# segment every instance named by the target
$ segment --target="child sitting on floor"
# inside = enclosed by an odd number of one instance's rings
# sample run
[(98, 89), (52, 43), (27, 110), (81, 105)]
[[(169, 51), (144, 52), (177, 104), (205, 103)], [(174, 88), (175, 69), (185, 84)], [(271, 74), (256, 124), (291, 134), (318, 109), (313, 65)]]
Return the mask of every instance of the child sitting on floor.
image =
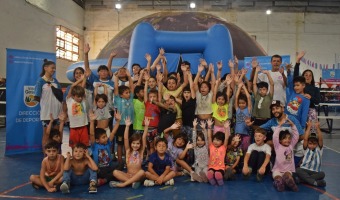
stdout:
[(145, 173), (147, 178), (144, 182), (144, 186), (153, 186), (156, 184), (161, 186), (164, 182), (165, 184), (166, 185), (174, 185), (174, 179), (173, 179), (176, 175), (174, 171), (171, 170), (172, 164), (170, 156), (166, 153), (167, 147), (168, 142), (163, 138), (158, 138), (155, 144), (155, 148), (156, 152), (152, 153), (149, 158), (148, 169), (147, 173), (146, 171)]
[(89, 193), (97, 193), (96, 181), (97, 183), (97, 172), (98, 168), (96, 164), (93, 160), (89, 155), (87, 151), (87, 146), (81, 143), (77, 143), (74, 147), (72, 153), (72, 160), (70, 152), (67, 153), (67, 157), (64, 164), (63, 181), (60, 187), (61, 193), (70, 193), (70, 185), (76, 185), (89, 184)]
[(43, 160), (41, 166), (40, 175), (31, 175), (30, 178), (31, 183), (32, 181), (32, 185), (35, 189), (39, 189), (41, 187), (45, 187), (48, 192), (56, 192), (57, 190), (56, 186), (62, 182), (62, 176), (63, 172), (64, 160), (63, 156), (59, 154), (58, 153), (59, 144), (57, 142), (53, 141), (51, 142), (46, 144), (44, 150), (45, 148), (45, 152), (44, 152), (46, 156)]
[(226, 163), (225, 161), (226, 166), (224, 178), (226, 180), (234, 180), (235, 178), (235, 174), (236, 174), (239, 163), (240, 160), (243, 155), (243, 152), (241, 148), (240, 149), (241, 140), (241, 136), (239, 135), (233, 135), (229, 137), (227, 153), (226, 158)]

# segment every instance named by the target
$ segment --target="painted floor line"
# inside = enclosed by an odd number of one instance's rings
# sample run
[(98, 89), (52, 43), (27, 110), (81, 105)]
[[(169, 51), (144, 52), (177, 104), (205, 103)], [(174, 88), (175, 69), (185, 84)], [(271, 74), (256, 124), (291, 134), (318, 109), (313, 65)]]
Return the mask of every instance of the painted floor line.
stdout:
[(323, 146), (326, 147), (326, 148), (331, 150), (339, 154), (340, 154), (340, 152), (325, 145)]
[(126, 200), (130, 200), (138, 198), (145, 196), (141, 194), (142, 195), (138, 195), (126, 198)]
[(163, 190), (164, 190), (169, 188), (173, 186), (166, 186), (158, 189)]
[(338, 197), (336, 197), (333, 195), (324, 190), (321, 189), (307, 184), (302, 183), (303, 185), (307, 187), (315, 190), (323, 194), (324, 194), (333, 200), (340, 200)]
[(27, 183), (22, 184), (14, 187), (5, 191), (1, 193), (0, 194), (0, 195), (4, 195), (15, 190), (25, 186), (31, 184), (31, 182), (27, 182)]
[(191, 181), (191, 179), (187, 179), (182, 182), (187, 182)]
[(59, 198), (48, 197), (44, 197), (28, 196), (22, 196), (6, 195), (1, 195), (0, 193), (0, 198), (15, 199), (24, 199), (41, 200), (57, 200), (61, 199), (66, 200), (83, 200), (79, 198), (63, 198), (57, 197)]

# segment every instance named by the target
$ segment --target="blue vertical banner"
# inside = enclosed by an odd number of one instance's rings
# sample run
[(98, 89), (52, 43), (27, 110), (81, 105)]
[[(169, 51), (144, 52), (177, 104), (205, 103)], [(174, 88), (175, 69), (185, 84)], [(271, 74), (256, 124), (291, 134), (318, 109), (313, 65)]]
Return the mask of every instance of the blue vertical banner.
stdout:
[(42, 52), (25, 50), (11, 49), (7, 49), (7, 67), (6, 72), (7, 84), (6, 91), (7, 89), (6, 104), (6, 144), (5, 155), (23, 154), (24, 153), (38, 152), (42, 150), (42, 124), (40, 120), (40, 109), (39, 102), (34, 100), (34, 93), (36, 81), (37, 81), (42, 70), (43, 60), (47, 59), (55, 62), (56, 58), (55, 53)]

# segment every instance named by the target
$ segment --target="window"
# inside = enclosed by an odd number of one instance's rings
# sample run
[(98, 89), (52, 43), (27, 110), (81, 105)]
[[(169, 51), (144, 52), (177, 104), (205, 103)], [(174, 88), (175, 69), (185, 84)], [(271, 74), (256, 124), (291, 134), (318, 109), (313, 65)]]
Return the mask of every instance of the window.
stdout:
[(56, 44), (56, 57), (58, 58), (67, 60), (72, 61), (78, 61), (79, 55), (79, 34), (76, 33), (62, 26), (57, 26), (56, 29), (56, 37), (57, 35)]

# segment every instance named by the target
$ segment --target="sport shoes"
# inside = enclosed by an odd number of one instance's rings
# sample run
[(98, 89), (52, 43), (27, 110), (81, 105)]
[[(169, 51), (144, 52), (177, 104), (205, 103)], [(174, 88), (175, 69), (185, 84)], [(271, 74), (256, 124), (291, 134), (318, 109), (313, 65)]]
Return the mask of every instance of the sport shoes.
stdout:
[(191, 181), (193, 181), (202, 182), (203, 180), (202, 179), (196, 172), (192, 171), (191, 175), (190, 173), (191, 177)]
[(98, 178), (97, 181), (97, 186), (99, 187), (107, 183), (107, 179), (103, 178)]
[(133, 183), (132, 184), (132, 188), (135, 189), (139, 188), (141, 184), (141, 182), (135, 182)]
[(227, 168), (225, 172), (224, 177), (225, 180), (229, 180), (231, 177), (233, 173), (232, 174), (232, 170), (229, 166), (229, 168)]
[(285, 185), (293, 191), (296, 192), (298, 191), (298, 189), (297, 185), (296, 185), (294, 180), (293, 177), (286, 174), (285, 173), (282, 177), (282, 179)]
[(222, 173), (220, 172), (215, 172), (215, 177), (217, 184), (221, 186), (222, 185), (224, 184), (223, 177)]
[(173, 186), (174, 184), (174, 179), (171, 179), (167, 181), (166, 180), (165, 185), (168, 185)]
[(248, 174), (244, 174), (243, 177), (245, 180), (249, 179), (250, 175), (251, 177), (252, 172), (252, 168), (250, 167), (249, 166), (249, 170)]
[(322, 179), (323, 180), (317, 180), (316, 182), (318, 187), (325, 187), (326, 185), (326, 181)]
[(283, 181), (282, 178), (282, 177), (275, 179), (273, 183), (274, 187), (280, 192), (281, 192), (285, 190), (285, 186)]
[(264, 175), (261, 175), (258, 171), (257, 174), (256, 178), (258, 182), (261, 182), (263, 179)]
[(207, 173), (207, 177), (210, 184), (212, 185), (216, 185), (217, 184), (215, 179), (214, 176), (214, 172), (212, 171), (208, 171)]
[(144, 186), (148, 187), (153, 186), (155, 185), (154, 181), (146, 179), (144, 182)]
[(205, 174), (202, 170), (200, 173), (199, 171), (199, 175), (202, 179), (202, 183), (203, 182), (207, 183), (208, 181), (208, 179), (206, 173)]
[(65, 181), (61, 184), (60, 189), (60, 191), (64, 194), (70, 193), (70, 185)]
[(117, 181), (111, 181), (110, 180), (109, 185), (111, 188), (116, 187), (117, 187), (117, 184), (121, 183)]
[(96, 182), (95, 181), (91, 181), (89, 185), (89, 188), (88, 189), (90, 194), (97, 193), (97, 189)]

